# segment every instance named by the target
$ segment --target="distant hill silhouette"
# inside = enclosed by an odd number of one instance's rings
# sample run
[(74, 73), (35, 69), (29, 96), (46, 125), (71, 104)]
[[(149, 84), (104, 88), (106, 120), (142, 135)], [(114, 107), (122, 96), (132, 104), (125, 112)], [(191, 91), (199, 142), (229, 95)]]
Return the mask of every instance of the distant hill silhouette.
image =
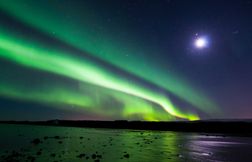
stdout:
[(168, 131), (187, 132), (209, 133), (220, 134), (232, 135), (239, 136), (252, 136), (252, 120), (216, 120), (184, 121), (160, 122), (135, 121), (117, 120), (119, 121), (95, 121), (77, 120), (79, 121), (71, 120), (50, 120), (48, 121), (0, 121), (0, 123), (11, 124), (21, 124), (38, 125), (53, 126), (76, 127), (99, 128), (122, 129), (146, 130)]

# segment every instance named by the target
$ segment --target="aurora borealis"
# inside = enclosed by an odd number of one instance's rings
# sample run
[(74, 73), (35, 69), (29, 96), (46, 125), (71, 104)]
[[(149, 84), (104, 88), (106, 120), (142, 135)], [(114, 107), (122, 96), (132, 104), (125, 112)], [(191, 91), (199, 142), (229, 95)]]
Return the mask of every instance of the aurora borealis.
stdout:
[[(67, 56), (63, 51), (51, 53), (49, 49), (41, 49), (34, 44), (33, 43), (34, 48), (29, 48), (29, 44), (22, 43), (16, 39), (11, 40), (11, 38), (7, 36), (1, 35), (0, 43), (1, 51), (1, 56), (8, 59), (16, 62), (22, 65), (37, 69), (46, 71), (64, 76), (81, 82), (85, 82), (113, 90), (122, 92), (126, 94), (132, 95), (155, 103), (160, 105), (166, 111), (171, 115), (183, 118), (193, 119), (197, 119), (198, 117), (194, 115), (188, 114), (184, 114), (180, 112), (176, 109), (168, 99), (158, 94), (153, 91), (148, 90), (147, 88), (143, 88), (139, 85), (132, 84), (127, 81), (123, 80), (104, 70), (98, 65), (91, 62), (86, 62), (85, 60), (79, 61), (76, 59)], [(3, 86), (2, 89), (3, 95), (11, 95), (22, 98), (21, 95), (15, 94), (7, 94), (12, 92), (8, 88), (7, 92)], [(73, 100), (73, 104), (79, 104), (78, 99), (74, 95)], [(79, 106), (89, 106), (89, 102), (85, 105), (85, 98), (83, 98), (83, 105), (81, 104)], [(30, 98), (29, 93), (27, 98), (33, 99), (33, 93)], [(60, 90), (56, 90), (56, 94), (57, 93), (61, 94)], [(45, 98), (51, 98), (50, 95)], [(43, 98), (41, 95), (37, 98)], [(63, 94), (67, 94), (64, 91)], [(50, 94), (54, 92), (49, 92)]]
[[(149, 23), (141, 13), (147, 12), (141, 5), (140, 0), (134, 3), (129, 1), (119, 4), (115, 1), (111, 1), (112, 5), (108, 5), (108, 2), (76, 1), (65, 0), (61, 1), (54, 0), (50, 1), (40, 0), (35, 1), (31, 0), (0, 0), (0, 71), (2, 75), (0, 82), (1, 112), (5, 112), (5, 104), (9, 102), (25, 102), (21, 107), (25, 110), (25, 104), (30, 103), (44, 106), (54, 119), (59, 115), (52, 115), (59, 111), (64, 115), (59, 118), (84, 119), (99, 119), (112, 120), (116, 119), (137, 120), (173, 120), (180, 119), (193, 120), (205, 118), (223, 117), (227, 109), (227, 101), (221, 102), (213, 94), (223, 93), (218, 89), (212, 92), (213, 84), (218, 80), (217, 76), (207, 80), (207, 76), (222, 74), (201, 65), (205, 60), (195, 63), (187, 54), (180, 56), (182, 46), (178, 48), (179, 53), (175, 50), (177, 46), (168, 48), (168, 44), (173, 42), (174, 37), (168, 35), (165, 40), (156, 38), (154, 33), (150, 33), (148, 27), (139, 32), (138, 26), (133, 25), (137, 16), (145, 26)], [(177, 57), (189, 60), (183, 65), (193, 68), (181, 69), (182, 65), (178, 62)], [(139, 11), (131, 12), (127, 9), (134, 9), (134, 5), (140, 7)], [(189, 49), (191, 57), (196, 57), (195, 49)], [(69, 112), (74, 112), (78, 117), (67, 117)], [(159, 15), (154, 14), (149, 17), (150, 21)], [(156, 27), (163, 31), (162, 25), (156, 25)], [(42, 119), (49, 119), (45, 115)], [(165, 26), (170, 26), (165, 21)], [(149, 6), (147, 2), (143, 6)], [(209, 55), (210, 51), (204, 51)], [(163, 46), (164, 41), (167, 45)], [(15, 111), (19, 111), (16, 107)]]

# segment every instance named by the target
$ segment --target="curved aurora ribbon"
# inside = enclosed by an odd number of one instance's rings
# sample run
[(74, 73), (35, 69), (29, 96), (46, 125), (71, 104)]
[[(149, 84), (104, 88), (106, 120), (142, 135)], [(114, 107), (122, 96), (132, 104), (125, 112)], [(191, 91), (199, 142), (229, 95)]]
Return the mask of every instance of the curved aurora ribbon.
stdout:
[(155, 103), (161, 106), (165, 111), (174, 116), (191, 120), (196, 120), (200, 118), (197, 115), (188, 113), (182, 113), (178, 108), (177, 110), (168, 98), (158, 93), (154, 92), (147, 88), (128, 81), (119, 77), (112, 73), (100, 67), (96, 64), (92, 62), (85, 60), (80, 60), (69, 54), (62, 51), (56, 50), (51, 50), (44, 47), (40, 47), (38, 44), (15, 38), (9, 34), (3, 33), (5, 32), (0, 32), (0, 57), (2, 57), (15, 62), (22, 65), (56, 74), (64, 76), (78, 81), (85, 82), (106, 88), (118, 91), (144, 99)]
[[(109, 25), (107, 27), (101, 19), (102, 13), (93, 11), (91, 6), (83, 4), (77, 7), (72, 6), (70, 5), (77, 2), (70, 3), (70, 1), (67, 3), (61, 2), (59, 7), (59, 2), (55, 1), (35, 0), (26, 0), (25, 3), (21, 0), (15, 0), (11, 1), (7, 0), (2, 0), (0, 3), (0, 8), (20, 21), (44, 32), (70, 45), (83, 51), (86, 51), (90, 54), (124, 70), (141, 78), (161, 87), (204, 112), (209, 113), (218, 112), (218, 106), (199, 90), (196, 90), (192, 87), (187, 82), (171, 72), (163, 71), (163, 69), (157, 69), (152, 66), (147, 66), (145, 61), (152, 58), (148, 58), (148, 54), (141, 56), (141, 53), (147, 53), (151, 49), (145, 46), (146, 49), (140, 49), (131, 44), (128, 40), (135, 40), (135, 42), (142, 42), (143, 40), (134, 38), (133, 34), (122, 35), (119, 39), (116, 35), (123, 34), (119, 31), (127, 31), (127, 28), (123, 29), (119, 24)], [(99, 30), (99, 26), (103, 27), (106, 31)], [(125, 61), (125, 55), (129, 56), (134, 55), (131, 57), (127, 57), (127, 61)], [(156, 62), (152, 59), (152, 65)], [(128, 37), (123, 40), (121, 37)]]

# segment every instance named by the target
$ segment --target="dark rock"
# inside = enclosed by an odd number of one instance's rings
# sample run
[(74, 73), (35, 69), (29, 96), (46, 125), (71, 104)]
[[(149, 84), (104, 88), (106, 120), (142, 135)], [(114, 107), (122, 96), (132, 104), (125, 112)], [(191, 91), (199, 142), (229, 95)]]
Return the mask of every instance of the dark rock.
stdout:
[(83, 152), (82, 154), (80, 154), (76, 157), (81, 158), (85, 157), (85, 155)]
[(56, 155), (57, 154), (53, 153), (49, 155), (52, 157), (55, 157)]
[(124, 156), (125, 158), (129, 158), (131, 156), (129, 154), (125, 154)]
[(60, 137), (58, 136), (54, 136), (55, 139), (60, 139)]
[(96, 154), (93, 154), (92, 157), (92, 159), (96, 159)]
[(30, 142), (34, 144), (35, 145), (39, 145), (37, 144), (42, 143), (42, 141), (38, 138), (35, 139)]
[(97, 155), (97, 158), (101, 159), (102, 157), (102, 155)]

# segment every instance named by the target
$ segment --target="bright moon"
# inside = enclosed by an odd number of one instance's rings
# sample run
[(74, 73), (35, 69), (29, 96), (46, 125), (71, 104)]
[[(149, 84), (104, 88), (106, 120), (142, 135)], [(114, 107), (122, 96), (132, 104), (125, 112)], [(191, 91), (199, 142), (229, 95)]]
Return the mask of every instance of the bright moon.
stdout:
[(200, 48), (205, 48), (206, 47), (208, 42), (207, 42), (206, 38), (197, 38), (195, 41), (195, 45), (196, 47), (202, 49)]

